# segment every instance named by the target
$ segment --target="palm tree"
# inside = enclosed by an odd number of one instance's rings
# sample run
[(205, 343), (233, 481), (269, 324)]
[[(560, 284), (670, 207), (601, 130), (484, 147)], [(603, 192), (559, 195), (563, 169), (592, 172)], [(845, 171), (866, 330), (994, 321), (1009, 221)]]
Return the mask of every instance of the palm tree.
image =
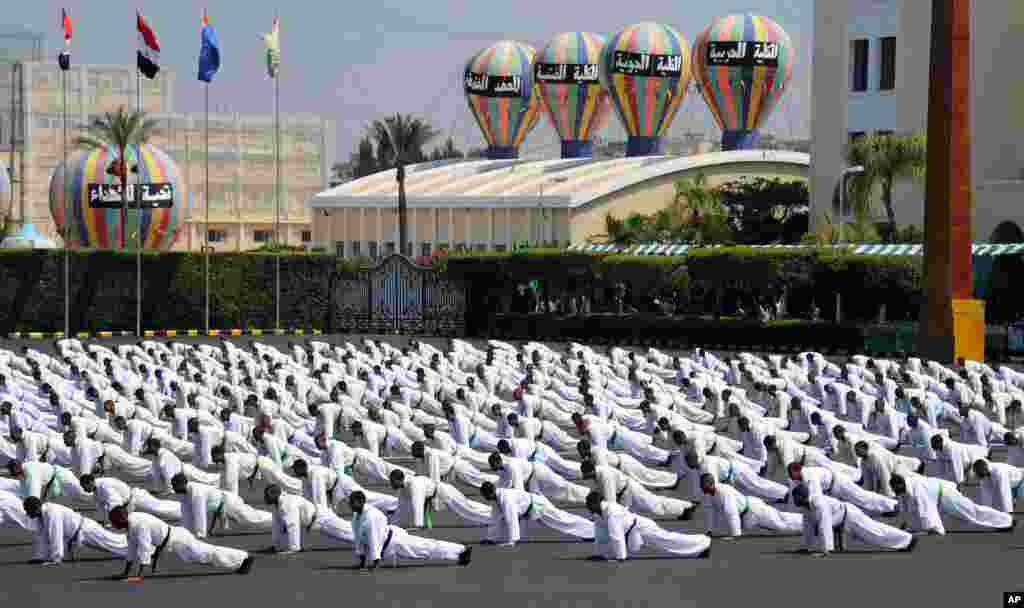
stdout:
[(370, 135), (376, 142), (378, 157), (388, 165), (395, 166), (398, 185), (399, 241), (398, 251), (404, 255), (407, 244), (407, 233), (405, 179), (405, 163), (423, 158), (422, 148), (439, 134), (429, 123), (408, 115), (396, 114), (391, 117), (376, 121), (369, 127)]
[(923, 178), (926, 170), (927, 152), (926, 137), (922, 134), (891, 135), (887, 134), (874, 134), (854, 141), (850, 144), (847, 154), (849, 162), (853, 165), (863, 166), (865, 170), (863, 175), (850, 181), (851, 193), (856, 206), (858, 198), (868, 198), (876, 185), (881, 188), (881, 199), (887, 218), (886, 239), (890, 239), (896, 233), (896, 223), (893, 203), (892, 192), (895, 180), (901, 177), (912, 177), (919, 181)]
[(121, 248), (125, 250), (128, 199), (127, 201), (127, 175), (129, 170), (125, 157), (130, 146), (137, 146), (141, 153), (141, 147), (151, 140), (158, 126), (158, 121), (147, 117), (144, 111), (128, 111), (123, 106), (114, 112), (108, 112), (101, 116), (94, 118), (92, 122), (84, 128), (75, 141), (77, 147), (88, 150), (112, 147), (117, 153), (118, 158), (111, 165), (108, 171), (121, 181), (122, 189), (121, 230)]
[(722, 202), (722, 198), (718, 189), (708, 187), (706, 176), (699, 173), (696, 177), (679, 179), (675, 184), (676, 193), (672, 206), (672, 214), (676, 224), (681, 224), (692, 227), (695, 239), (698, 243), (728, 239), (731, 233), (728, 224), (728, 210)]

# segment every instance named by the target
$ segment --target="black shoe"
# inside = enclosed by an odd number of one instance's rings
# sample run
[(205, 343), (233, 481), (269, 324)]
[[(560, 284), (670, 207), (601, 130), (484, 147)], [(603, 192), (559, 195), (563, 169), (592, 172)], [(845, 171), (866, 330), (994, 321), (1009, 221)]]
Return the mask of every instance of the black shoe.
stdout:
[(681, 521), (687, 521), (692, 520), (695, 511), (697, 507), (695, 505), (688, 508), (680, 515), (676, 518)]
[(459, 566), (465, 566), (469, 564), (471, 560), (472, 552), (472, 546), (467, 546), (465, 550), (459, 555), (458, 562)]
[(767, 471), (767, 466), (765, 465), (761, 467), (758, 473), (758, 475), (763, 477)]
[(890, 511), (881, 513), (881, 517), (888, 518), (890, 518), (895, 517), (899, 515), (899, 511), (897, 510), (894, 510)]
[(243, 562), (236, 572), (237, 574), (244, 575), (248, 574), (251, 571), (253, 563), (255, 559), (253, 556), (248, 556)]
[(922, 462), (917, 469), (916, 472), (919, 475), (923, 475), (925, 470), (925, 464), (926, 463)]
[(711, 546), (709, 545), (706, 549), (697, 556), (697, 559), (708, 559), (710, 556), (711, 550)]
[(917, 537), (913, 537), (910, 543), (905, 547), (898, 551), (901, 552), (909, 553), (914, 551), (917, 545), (919, 539)]

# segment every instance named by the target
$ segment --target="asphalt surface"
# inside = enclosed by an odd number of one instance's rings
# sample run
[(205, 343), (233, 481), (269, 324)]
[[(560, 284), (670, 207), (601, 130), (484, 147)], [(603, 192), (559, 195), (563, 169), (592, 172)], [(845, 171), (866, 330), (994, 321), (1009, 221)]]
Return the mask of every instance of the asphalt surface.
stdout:
[[(351, 547), (308, 535), (304, 553), (283, 557), (260, 553), (249, 577), (180, 563), (172, 554), (162, 558), (159, 572), (139, 584), (109, 580), (123, 570), (123, 561), (91, 550), (82, 551), (77, 562), (53, 566), (26, 565), (31, 553), (31, 535), (19, 530), (0, 530), (0, 597), (3, 606), (51, 606), (218, 607), (286, 605), (295, 602), (396, 606), (494, 607), (661, 606), (895, 606), (1002, 606), (1002, 592), (1024, 590), (1024, 579), (1018, 561), (1024, 554), (1024, 531), (1012, 534), (972, 531), (947, 521), (947, 537), (922, 537), (914, 554), (888, 553), (851, 542), (846, 553), (823, 559), (795, 554), (801, 539), (757, 532), (735, 541), (715, 541), (709, 560), (672, 559), (645, 552), (622, 564), (589, 563), (590, 544), (563, 537), (542, 527), (527, 527), (524, 542), (514, 548), (478, 546), (485, 529), (465, 524), (447, 512), (436, 515), (434, 530), (413, 533), (474, 545), (473, 562), (468, 567), (400, 560), (394, 570), (388, 562), (371, 575), (351, 570), (356, 560)], [(256, 552), (270, 545), (270, 534), (237, 531), (211, 541)], [(667, 529), (695, 533), (704, 531), (700, 509), (692, 522), (661, 521)], [(246, 501), (259, 508), (262, 501), (262, 483), (251, 489), (242, 487)], [(468, 497), (481, 501), (478, 491), (463, 487)], [(284, 338), (263, 338), (265, 342), (288, 341)]]

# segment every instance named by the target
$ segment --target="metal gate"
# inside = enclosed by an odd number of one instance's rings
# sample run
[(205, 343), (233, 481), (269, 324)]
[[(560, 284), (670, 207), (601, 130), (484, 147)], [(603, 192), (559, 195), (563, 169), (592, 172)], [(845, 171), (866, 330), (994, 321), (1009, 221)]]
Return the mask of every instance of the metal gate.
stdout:
[(459, 283), (445, 279), (443, 275), (432, 268), (417, 265), (404, 256), (393, 254), (376, 266), (361, 269), (353, 274), (339, 278), (335, 286), (335, 326), (340, 332), (351, 333), (456, 336), (465, 332), (465, 291)]

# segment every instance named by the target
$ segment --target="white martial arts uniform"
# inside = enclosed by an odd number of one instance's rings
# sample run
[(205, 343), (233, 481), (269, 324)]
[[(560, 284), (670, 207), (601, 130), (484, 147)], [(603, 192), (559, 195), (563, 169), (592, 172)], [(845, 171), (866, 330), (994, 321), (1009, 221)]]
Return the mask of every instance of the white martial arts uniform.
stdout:
[(725, 483), (716, 483), (716, 493), (712, 496), (706, 496), (703, 506), (706, 528), (711, 532), (721, 524), (728, 529), (729, 536), (741, 536), (743, 529), (764, 529), (782, 532), (800, 533), (803, 528), (803, 515), (781, 511), (769, 506), (757, 497), (743, 495), (740, 491)]
[(616, 468), (645, 486), (652, 489), (664, 489), (673, 488), (677, 485), (679, 478), (677, 473), (649, 468), (628, 454), (611, 452), (607, 449), (592, 446), (590, 452), (591, 457), (595, 464), (608, 466)]
[(803, 541), (808, 549), (817, 546), (822, 552), (831, 552), (835, 550), (835, 542), (837, 534), (844, 538), (852, 538), (873, 546), (899, 550), (907, 548), (913, 540), (913, 536), (907, 532), (871, 519), (856, 506), (819, 493), (810, 495), (810, 512), (804, 516)]
[(61, 466), (37, 462), (27, 462), (22, 464), (24, 474), (21, 480), (21, 496), (35, 496), (45, 501), (63, 497), (84, 503), (93, 503), (93, 495), (85, 491), (72, 471)]
[[(699, 473), (691, 476), (696, 478), (698, 488), (701, 474), (708, 473), (714, 476), (717, 482), (733, 485), (742, 493), (749, 494), (771, 501), (780, 501), (786, 498), (789, 491), (786, 486), (759, 476), (757, 471), (751, 469), (743, 463), (736, 461), (731, 461), (721, 457), (704, 455), (702, 459)], [(698, 495), (696, 490), (693, 495)]]
[(368, 564), (390, 557), (396, 558), (401, 557), (411, 559), (457, 561), (466, 548), (464, 545), (444, 541), (418, 537), (410, 534), (400, 527), (389, 524), (386, 516), (376, 508), (366, 505), (361, 513), (354, 515), (352, 526), (355, 539), (355, 552), (357, 556), (365, 558)]
[(182, 462), (176, 455), (166, 448), (161, 447), (154, 461), (152, 469), (152, 480), (157, 494), (169, 494), (174, 492), (170, 481), (174, 475), (181, 473), (185, 475), (188, 481), (201, 483), (207, 485), (214, 486), (219, 483), (219, 475), (212, 473), (207, 473), (190, 464)]
[(199, 540), (214, 532), (218, 524), (223, 529), (228, 529), (231, 523), (237, 523), (246, 528), (260, 530), (267, 530), (271, 529), (272, 513), (255, 509), (244, 502), (239, 495), (224, 491), (215, 486), (189, 481), (185, 494), (182, 498), (182, 514), (183, 523)]
[(29, 518), (23, 507), (23, 497), (16, 493), (0, 490), (0, 527), (20, 529), (32, 532), (36, 531), (38, 527), (37, 520)]
[(399, 511), (412, 519), (413, 528), (432, 528), (432, 514), (440, 507), (448, 508), (462, 519), (475, 524), (489, 524), (491, 520), (491, 506), (470, 500), (454, 486), (444, 483), (436, 484), (425, 476), (414, 476), (405, 480), (405, 484), (399, 492)]
[(595, 538), (593, 522), (573, 514), (557, 509), (543, 496), (518, 490), (498, 488), (496, 492), (496, 501), (492, 508), (490, 523), (486, 535), (487, 540), (509, 544), (515, 544), (521, 540), (520, 520), (524, 519), (536, 522), (564, 534), (586, 539)]
[(269, 458), (246, 453), (225, 453), (222, 468), (219, 487), (224, 490), (235, 494), (239, 494), (239, 483), (241, 479), (246, 479), (251, 487), (256, 479), (263, 479), (268, 484), (275, 484), (281, 487), (284, 492), (294, 494), (302, 494), (302, 483), (300, 479), (290, 476)]
[(115, 506), (125, 506), (130, 512), (137, 511), (155, 515), (165, 520), (176, 521), (180, 520), (182, 516), (182, 506), (180, 502), (172, 500), (162, 500), (153, 496), (145, 489), (131, 487), (119, 479), (107, 477), (95, 479), (95, 488), (94, 492), (97, 512), (106, 517)]
[(868, 491), (891, 498), (895, 496), (889, 483), (892, 475), (897, 474), (905, 476), (916, 473), (920, 469), (921, 461), (917, 458), (895, 454), (879, 446), (869, 444), (867, 456), (861, 460), (861, 475), (862, 487)]
[(72, 552), (81, 547), (88, 547), (123, 557), (127, 550), (127, 541), (124, 535), (108, 531), (96, 522), (79, 514), (65, 506), (53, 503), (45, 503), (42, 507), (42, 511), (33, 540), (33, 559), (61, 562), (66, 556), (66, 549)]
[(990, 475), (979, 480), (980, 492), (980, 505), (993, 508), (1004, 513), (1012, 513), (1014, 509), (1014, 500), (1020, 496), (1024, 485), (1024, 471), (1017, 467), (1002, 463), (988, 462)]
[(711, 538), (705, 535), (693, 535), (667, 531), (648, 518), (633, 514), (627, 508), (612, 502), (602, 502), (601, 507), (601, 514), (597, 516), (594, 526), (594, 555), (614, 560), (628, 560), (629, 553), (637, 551), (647, 543), (659, 551), (682, 557), (698, 556), (710, 547)]
[(599, 466), (595, 468), (595, 480), (597, 488), (602, 490), (605, 497), (635, 511), (660, 517), (678, 517), (693, 506), (691, 502), (665, 496), (655, 495), (645, 488), (639, 483), (616, 469), (610, 467)]
[(128, 528), (127, 539), (128, 543), (127, 560), (145, 566), (151, 565), (154, 559), (164, 550), (174, 553), (178, 558), (187, 563), (194, 563), (232, 570), (237, 570), (248, 556), (247, 552), (238, 549), (213, 545), (198, 540), (186, 528), (173, 526), (163, 522), (150, 514), (135, 512), (128, 516)]
[(907, 523), (916, 529), (929, 531), (934, 530), (943, 536), (946, 531), (941, 518), (943, 513), (977, 526), (990, 528), (1005, 529), (1012, 525), (1012, 516), (989, 507), (978, 505), (961, 494), (954, 483), (943, 479), (913, 475), (906, 478), (906, 492), (900, 497), (901, 511), (911, 520)]
[(436, 483), (447, 482), (455, 476), (468, 485), (478, 487), (488, 481), (495, 483), (498, 478), (494, 475), (482, 472), (467, 461), (434, 448), (424, 447), (424, 459), (417, 459), (417, 468), (419, 473), (431, 479)]
[(341, 503), (354, 491), (362, 491), (366, 497), (367, 503), (386, 513), (390, 513), (398, 509), (398, 499), (392, 496), (367, 490), (360, 485), (352, 478), (339, 469), (309, 464), (307, 475), (302, 481), (303, 495), (317, 506), (336, 511)]
[(350, 543), (354, 543), (354, 536), (351, 524), (337, 515), (330, 509), (319, 507), (308, 500), (299, 496), (282, 494), (272, 513), (273, 518), (272, 539), (273, 544), (279, 552), (296, 552), (302, 550), (302, 537), (304, 533), (315, 532), (330, 539)]
[(894, 499), (881, 494), (863, 489), (844, 475), (838, 474), (832, 470), (824, 467), (805, 467), (801, 469), (802, 481), (789, 480), (791, 489), (802, 482), (807, 486), (811, 493), (822, 493), (844, 502), (849, 502), (868, 512), (875, 513), (889, 513), (895, 510), (898, 502)]

